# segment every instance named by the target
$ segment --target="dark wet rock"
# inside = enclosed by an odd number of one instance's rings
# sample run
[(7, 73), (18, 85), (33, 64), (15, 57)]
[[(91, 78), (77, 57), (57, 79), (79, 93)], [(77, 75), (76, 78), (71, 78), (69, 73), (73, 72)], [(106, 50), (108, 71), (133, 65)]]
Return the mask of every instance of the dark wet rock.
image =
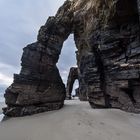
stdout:
[(59, 10), (55, 17), (50, 17), (44, 26), (42, 26), (39, 32), (37, 42), (31, 44), (24, 48), (24, 52), (22, 58), (22, 68), (20, 74), (14, 76), (14, 82), (6, 91), (5, 97), (7, 106), (9, 106), (3, 110), (5, 115), (14, 116), (21, 116), (29, 114), (32, 114), (48, 110), (45, 105), (49, 103), (52, 105), (58, 103), (58, 107), (52, 107), (50, 110), (62, 107), (65, 96), (65, 88), (58, 71), (56, 64), (59, 58), (59, 57), (63, 43), (66, 40), (70, 33), (73, 33), (76, 46), (78, 50), (77, 55), (78, 74), (79, 82), (79, 91), (87, 95), (90, 105), (94, 108), (118, 108), (127, 111), (136, 113), (140, 112), (140, 52), (140, 25), (139, 21), (140, 17), (140, 4), (139, 0), (72, 0), (67, 0)]

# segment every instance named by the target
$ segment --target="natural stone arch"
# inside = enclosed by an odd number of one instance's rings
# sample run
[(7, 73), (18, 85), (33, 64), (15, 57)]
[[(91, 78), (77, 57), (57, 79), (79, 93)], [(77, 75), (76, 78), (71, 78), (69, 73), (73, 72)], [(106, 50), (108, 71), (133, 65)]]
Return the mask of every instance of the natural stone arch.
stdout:
[(41, 112), (59, 109), (63, 106), (66, 95), (65, 86), (61, 78), (58, 70), (56, 64), (58, 61), (61, 50), (64, 42), (72, 32), (72, 22), (73, 15), (72, 11), (66, 12), (71, 6), (71, 2), (67, 1), (58, 11), (55, 17), (49, 17), (45, 25), (40, 28), (39, 33), (37, 38), (37, 42), (29, 45), (23, 49), (23, 55), (21, 60), (22, 62), (21, 64), (22, 68), (20, 74), (14, 74), (14, 82), (6, 91), (5, 96), (7, 107), (3, 109), (5, 115), (12, 116), (20, 116), (29, 115)]
[(66, 91), (66, 98), (70, 100), (72, 97), (72, 93), (73, 87), (75, 80), (78, 80), (78, 68), (76, 67), (71, 67), (69, 73), (67, 82)]
[(80, 86), (76, 89), (75, 90), (76, 95), (80, 100), (81, 101), (87, 101), (88, 97), (87, 98), (86, 85), (82, 84), (82, 82), (80, 80), (78, 74), (79, 76), (78, 71), (78, 67), (71, 67), (69, 73), (67, 82), (66, 91), (66, 99), (71, 100), (72, 98), (72, 94), (73, 86), (76, 80), (78, 81), (78, 85), (80, 81)]
[[(140, 112), (140, 96), (138, 92), (140, 89), (140, 60), (140, 44), (139, 35), (140, 29), (139, 18), (139, 14), (137, 7), (139, 1), (125, 0), (72, 0), (67, 0), (64, 4), (58, 11), (55, 17), (50, 17), (44, 26), (42, 26), (39, 32), (37, 42), (31, 44), (24, 48), (24, 52), (22, 58), (22, 68), (19, 75), (14, 75), (14, 82), (6, 91), (5, 97), (7, 106), (4, 110), (4, 114), (10, 116), (23, 116), (50, 110), (59, 109), (63, 106), (66, 93), (65, 88), (56, 65), (64, 42), (68, 37), (70, 33), (73, 33), (76, 46), (78, 50), (77, 55), (78, 74), (80, 89), (86, 89), (90, 105), (94, 108), (97, 107), (103, 107), (107, 108), (109, 107), (118, 108), (132, 112)], [(125, 2), (125, 6), (121, 4)]]

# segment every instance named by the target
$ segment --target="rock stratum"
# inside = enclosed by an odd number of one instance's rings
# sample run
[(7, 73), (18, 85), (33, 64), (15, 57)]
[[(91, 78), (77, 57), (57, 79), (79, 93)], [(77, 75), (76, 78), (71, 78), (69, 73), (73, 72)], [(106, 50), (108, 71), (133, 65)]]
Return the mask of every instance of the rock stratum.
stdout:
[(8, 116), (20, 116), (29, 115), (45, 111), (59, 109), (63, 106), (66, 93), (65, 88), (56, 65), (64, 42), (71, 33), (74, 34), (74, 38), (77, 49), (77, 59), (78, 71), (79, 89), (87, 95), (91, 107), (96, 108), (118, 108), (129, 112), (140, 113), (140, 38), (139, 40), (140, 32), (140, 25), (139, 21), (140, 17), (140, 0), (67, 0), (59, 9), (57, 13), (54, 17), (49, 17), (45, 25), (40, 28), (37, 40), (38, 41), (25, 47), (21, 61), (22, 68), (20, 74), (15, 74), (13, 84), (6, 90), (5, 97), (7, 107), (3, 109), (4, 114)]
[[(66, 91), (66, 98), (67, 100), (71, 100), (72, 98), (72, 94), (73, 86), (75, 81), (78, 80), (78, 84), (79, 82), (79, 78), (78, 74), (79, 76), (78, 71), (79, 70), (78, 67), (71, 67), (69, 73), (67, 82)], [(83, 85), (81, 82), (80, 85), (76, 90), (75, 88), (75, 96), (79, 97), (80, 101), (87, 101), (87, 97), (88, 99), (87, 94), (87, 93), (85, 89), (86, 87), (86, 85)]]
[(73, 87), (75, 80), (78, 80), (78, 68), (76, 67), (71, 67), (69, 73), (67, 82), (66, 93), (66, 99), (71, 100), (72, 98), (72, 93)]

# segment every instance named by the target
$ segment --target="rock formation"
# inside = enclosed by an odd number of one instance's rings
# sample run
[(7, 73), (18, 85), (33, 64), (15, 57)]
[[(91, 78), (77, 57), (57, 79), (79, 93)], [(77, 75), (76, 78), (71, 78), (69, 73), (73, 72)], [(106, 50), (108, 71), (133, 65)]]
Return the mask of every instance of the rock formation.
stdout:
[(70, 69), (67, 82), (66, 93), (66, 99), (70, 100), (72, 96), (73, 85), (74, 85), (75, 80), (78, 80), (79, 83), (80, 81), (80, 85), (79, 88), (75, 89), (76, 96), (79, 97), (80, 101), (87, 101), (87, 93), (85, 89), (86, 87), (87, 86), (83, 84), (82, 81), (79, 80), (79, 70), (77, 67), (74, 67), (70, 68)]
[(70, 68), (70, 69), (67, 82), (66, 93), (66, 97), (67, 99), (71, 99), (72, 95), (73, 85), (76, 79), (77, 81), (78, 77), (78, 71), (77, 67), (74, 67)]
[(74, 15), (74, 33), (76, 45), (78, 49), (78, 66), (80, 71), (79, 78), (86, 85), (86, 89), (88, 93), (89, 102), (93, 108), (111, 108), (109, 107), (118, 108), (132, 112), (140, 112), (140, 93), (139, 95), (140, 85), (139, 87), (140, 81), (139, 75), (140, 69), (140, 65), (139, 59), (140, 55), (139, 26), (139, 14), (137, 6), (137, 1), (133, 0), (89, 0), (87, 1), (77, 1), (75, 5), (75, 9), (79, 9)]
[(20, 116), (32, 114), (49, 110), (58, 109), (63, 106), (65, 95), (65, 88), (56, 66), (61, 50), (64, 41), (66, 40), (70, 33), (73, 33), (76, 46), (78, 50), (77, 55), (78, 72), (79, 82), (79, 90), (86, 92), (91, 107), (96, 108), (118, 108), (127, 111), (136, 113), (140, 112), (140, 92), (139, 94), (140, 86), (140, 41), (139, 37), (140, 33), (140, 25), (139, 21), (140, 17), (140, 4), (139, 0), (67, 0), (61, 8), (58, 11), (55, 17), (50, 17), (45, 25), (40, 28), (37, 42), (27, 46), (24, 50), (22, 61), (22, 69), (19, 75), (14, 75), (14, 82), (6, 91), (5, 97), (7, 106), (4, 110), (4, 114), (10, 116)]
[(67, 3), (60, 9), (55, 17), (49, 17), (45, 25), (40, 28), (37, 40), (37, 42), (29, 45), (23, 49), (24, 51), (21, 61), (22, 61), (21, 65), (22, 67), (21, 71), (19, 75), (15, 74), (14, 77), (14, 82), (6, 91), (5, 96), (5, 100), (7, 107), (3, 109), (5, 115), (10, 116), (20, 116), (29, 115), (46, 111), (54, 110), (59, 109), (63, 106), (66, 95), (65, 86), (63, 83), (58, 70), (56, 66), (63, 43), (67, 38), (71, 32), (72, 26), (71, 28), (72, 23), (71, 19), (72, 15), (70, 12), (66, 13), (66, 9), (70, 7), (70, 3)]
[[(71, 68), (70, 69), (67, 82), (66, 91), (66, 99), (71, 99), (71, 96), (74, 82), (76, 81), (74, 80), (78, 80), (79, 86), (77, 89), (75, 89), (76, 96), (78, 96), (81, 102), (82, 101), (87, 101), (88, 99), (88, 93), (87, 86), (82, 77), (82, 74), (78, 66), (77, 68), (75, 67), (73, 67)], [(80, 58), (78, 54), (79, 54), (77, 50), (76, 53), (77, 65), (80, 66), (80, 63), (79, 58)]]

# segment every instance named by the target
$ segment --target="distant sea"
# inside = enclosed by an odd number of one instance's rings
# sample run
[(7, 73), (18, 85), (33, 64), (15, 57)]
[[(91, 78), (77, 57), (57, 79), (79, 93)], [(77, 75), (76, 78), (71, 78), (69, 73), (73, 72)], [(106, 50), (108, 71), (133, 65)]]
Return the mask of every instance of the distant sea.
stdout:
[(3, 93), (0, 93), (0, 102), (4, 102), (4, 97)]
[(0, 114), (2, 114), (2, 108), (3, 108), (5, 104), (4, 101), (4, 97), (2, 93), (0, 93)]

